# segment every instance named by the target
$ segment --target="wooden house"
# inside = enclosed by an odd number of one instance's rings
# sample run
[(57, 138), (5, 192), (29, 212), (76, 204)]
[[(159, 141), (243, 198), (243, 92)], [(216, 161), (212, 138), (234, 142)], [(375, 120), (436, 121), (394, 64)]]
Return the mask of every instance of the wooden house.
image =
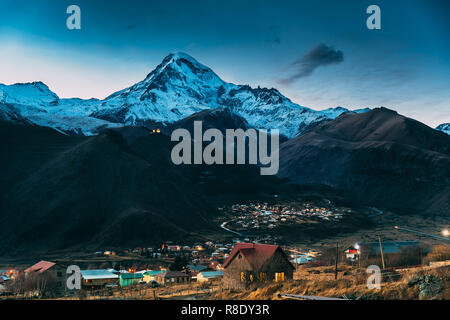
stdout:
[[(67, 281), (66, 266), (51, 262), (43, 260), (39, 262), (24, 270), (25, 276), (28, 277), (36, 277), (40, 279), (40, 283), (46, 283), (42, 288), (49, 287), (51, 283), (52, 290), (52, 295), (72, 294), (72, 292), (68, 292), (66, 284)], [(42, 293), (36, 292), (37, 295)]]
[(273, 245), (246, 243), (237, 243), (226, 260), (223, 264), (224, 271), (223, 278), (223, 282), (224, 288), (233, 289), (244, 289), (253, 283), (275, 282), (280, 282), (292, 279), (295, 268), (290, 262), (288, 258), (279, 245)]
[(169, 271), (164, 273), (163, 273), (156, 275), (155, 274), (155, 279), (159, 284), (163, 285), (168, 284), (172, 284), (189, 283), (191, 279), (190, 280), (190, 276), (185, 273), (177, 271)]

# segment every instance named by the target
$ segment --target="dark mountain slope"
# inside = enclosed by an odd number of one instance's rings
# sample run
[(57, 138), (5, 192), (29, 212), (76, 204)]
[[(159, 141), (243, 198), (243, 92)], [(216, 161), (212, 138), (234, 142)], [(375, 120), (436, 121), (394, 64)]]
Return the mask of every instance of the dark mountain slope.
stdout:
[(345, 113), (337, 118), (340, 121), (331, 121), (326, 124), (317, 126), (316, 131), (331, 138), (347, 141), (361, 142), (364, 141), (377, 141), (392, 142), (410, 145), (415, 147), (443, 153), (450, 154), (450, 146), (448, 138), (441, 132), (433, 129), (416, 120), (399, 115), (394, 111), (383, 107), (377, 108), (369, 112), (359, 114), (351, 113)]
[(203, 130), (204, 131), (211, 128), (219, 129), (220, 131), (224, 133), (226, 129), (241, 129), (245, 130), (249, 128), (249, 125), (245, 119), (235, 114), (227, 109), (214, 109), (212, 110), (204, 110), (194, 114), (186, 118), (180, 120), (163, 128), (163, 132), (164, 132), (170, 135), (172, 131), (178, 128), (182, 128), (186, 129), (190, 131), (191, 135), (193, 135), (193, 131), (194, 121), (201, 121)]
[(12, 184), (27, 177), (38, 169), (52, 157), (73, 147), (84, 140), (78, 137), (70, 137), (59, 133), (52, 129), (48, 128), (20, 124), (12, 122), (0, 120), (0, 168), (2, 168), (2, 173), (0, 176), (0, 201)]
[[(206, 235), (217, 230), (209, 221), (216, 211), (201, 194), (200, 190), (176, 172), (168, 161), (145, 159), (133, 151), (119, 132), (109, 130), (98, 136), (87, 138), (74, 138), (61, 135), (49, 129), (0, 123), (2, 136), (1, 149), (0, 162), (2, 166), (2, 189), (0, 207), (0, 223), (4, 226), (0, 238), (0, 252), (22, 250), (49, 250), (88, 245), (92, 247), (140, 245), (157, 242), (167, 238), (180, 240), (198, 232)], [(154, 153), (160, 152), (155, 148)]]
[(352, 196), (357, 201), (390, 209), (400, 213), (435, 214), (450, 215), (450, 136), (428, 127), (416, 121), (402, 116), (393, 111), (383, 108), (379, 108), (363, 114), (344, 114), (332, 121), (320, 125), (306, 133), (283, 144), (280, 149), (280, 177), (287, 177), (300, 184), (322, 183), (341, 190)]
[[(212, 221), (216, 214), (216, 201), (244, 196), (253, 196), (261, 193), (273, 195), (277, 179), (273, 177), (264, 178), (259, 175), (259, 168), (254, 166), (212, 165), (173, 165), (170, 156), (172, 147), (175, 143), (167, 135), (153, 133), (147, 128), (132, 126), (105, 130), (99, 136), (85, 137), (74, 137), (61, 134), (51, 129), (0, 121), (0, 150), (0, 163), (2, 170), (0, 181), (0, 223), (5, 227), (0, 234), (0, 254), (23, 253), (32, 251), (39, 252), (60, 249), (88, 248), (93, 250), (112, 246), (119, 248), (159, 244), (162, 240), (189, 241), (214, 236), (223, 231)], [(205, 119), (205, 127), (214, 124)]]

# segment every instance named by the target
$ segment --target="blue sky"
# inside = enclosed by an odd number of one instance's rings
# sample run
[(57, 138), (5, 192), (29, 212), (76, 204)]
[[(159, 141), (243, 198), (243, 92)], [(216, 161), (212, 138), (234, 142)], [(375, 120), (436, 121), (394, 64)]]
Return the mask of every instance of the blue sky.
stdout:
[[(447, 17), (450, 7), (449, 1), (382, 0), (312, 1), (262, 0), (256, 1), (174, 0), (170, 1), (42, 0), (38, 1), (0, 0), (0, 84), (42, 80), (61, 97), (103, 98), (142, 79), (170, 52), (184, 51), (211, 68), (223, 79), (235, 83), (276, 88), (297, 103), (316, 109), (340, 106), (351, 108), (385, 106), (433, 126), (450, 120), (450, 23)], [(75, 3), (81, 7), (82, 30), (67, 30), (66, 25), (66, 7)], [(381, 9), (381, 30), (367, 30), (366, 25), (366, 7), (376, 3)], [(328, 63), (322, 63), (320, 59), (337, 57)], [(325, 55), (317, 54), (319, 48), (325, 49)], [(306, 63), (308, 72), (303, 72)]]

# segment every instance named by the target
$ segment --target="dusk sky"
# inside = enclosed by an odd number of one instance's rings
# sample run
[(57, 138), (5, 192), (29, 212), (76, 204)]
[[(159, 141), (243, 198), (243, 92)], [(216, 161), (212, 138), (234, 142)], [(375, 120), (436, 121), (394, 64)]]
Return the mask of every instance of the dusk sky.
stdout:
[[(42, 81), (61, 97), (101, 98), (141, 80), (171, 52), (183, 51), (210, 67), (225, 81), (254, 86), (274, 87), (298, 104), (318, 110), (338, 106), (356, 108), (384, 106), (433, 126), (450, 121), (450, 1), (349, 0), (345, 1), (288, 1), (262, 0), (256, 1), (174, 0), (170, 1), (134, 0), (123, 1), (99, 0), (42, 0), (36, 1), (0, 0), (0, 83), (10, 84), (20, 82)], [(81, 7), (81, 30), (68, 30), (66, 26), (66, 9), (71, 3)], [(373, 3), (381, 8), (381, 30), (369, 30), (366, 26), (366, 8)]]

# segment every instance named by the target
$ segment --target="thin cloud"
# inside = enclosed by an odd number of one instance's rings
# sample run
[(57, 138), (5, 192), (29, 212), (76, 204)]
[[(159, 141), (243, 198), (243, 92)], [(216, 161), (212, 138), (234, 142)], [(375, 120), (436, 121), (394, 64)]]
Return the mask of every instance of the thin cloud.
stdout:
[(273, 25), (266, 29), (264, 42), (265, 41), (267, 43), (273, 43), (280, 44), (281, 42), (281, 38), (278, 26), (273, 26)]
[(338, 64), (344, 61), (344, 56), (342, 51), (334, 49), (334, 47), (326, 45), (322, 43), (311, 49), (305, 54), (300, 57), (290, 64), (288, 68), (290, 73), (283, 78), (282, 77), (281, 82), (285, 83), (289, 83), (294, 82), (299, 79), (303, 77), (310, 76), (317, 67), (333, 64)]

